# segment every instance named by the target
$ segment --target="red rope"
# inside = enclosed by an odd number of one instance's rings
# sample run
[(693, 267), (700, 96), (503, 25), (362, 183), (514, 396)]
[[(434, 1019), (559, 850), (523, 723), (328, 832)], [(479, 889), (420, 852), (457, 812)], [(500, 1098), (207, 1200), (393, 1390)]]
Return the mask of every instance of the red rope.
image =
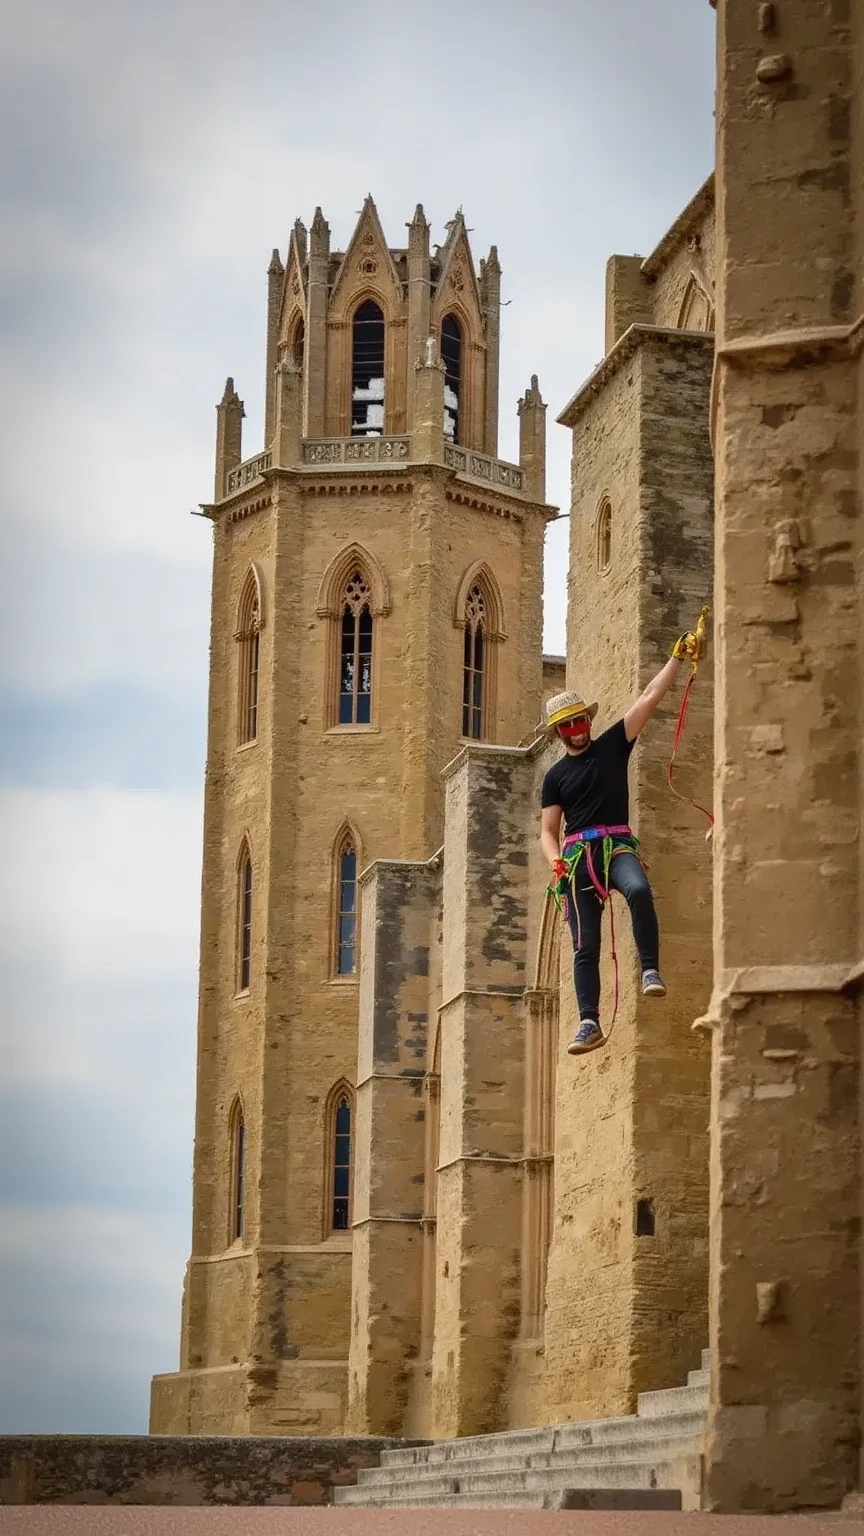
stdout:
[(713, 828), (715, 819), (712, 813), (690, 797), (680, 793), (673, 783), (673, 775), (677, 753), (684, 731), (690, 697), (696, 675), (695, 670), (689, 678), (684, 690), (674, 737), (673, 750), (667, 768), (667, 780), (670, 788), (677, 798), (687, 803), (704, 815)]

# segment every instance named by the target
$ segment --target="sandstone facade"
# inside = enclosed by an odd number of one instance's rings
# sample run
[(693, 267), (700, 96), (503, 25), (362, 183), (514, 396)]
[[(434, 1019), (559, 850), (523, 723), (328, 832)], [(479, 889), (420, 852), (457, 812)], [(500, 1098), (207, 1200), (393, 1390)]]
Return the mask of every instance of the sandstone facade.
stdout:
[[(713, 1374), (703, 1502), (717, 1511), (835, 1505), (856, 1482), (862, 1422), (860, 1041), (864, 886), (864, 514), (862, 510), (864, 247), (864, 13), (846, 0), (718, 0), (717, 202), (710, 177), (648, 258), (613, 256), (607, 270), (606, 357), (558, 418), (573, 434), (566, 680), (601, 701), (600, 727), (618, 717), (714, 594), (715, 644), (694, 689), (674, 799), (665, 780), (679, 696), (670, 696), (640, 740), (631, 769), (632, 809), (658, 903), (667, 1001), (641, 999), (625, 913), (618, 909), (620, 999), (610, 1044), (581, 1062), (565, 1054), (574, 1019), (570, 943), (549, 900), (537, 836), (541, 777), (558, 753), (537, 731), (542, 699), (564, 686), (565, 660), (540, 655), (545, 411), (535, 379), (520, 403), (520, 465), (497, 461), (499, 263), (494, 250), (476, 273), (460, 216), (434, 252), (419, 208), (405, 250), (388, 250), (370, 202), (346, 253), (332, 253), (321, 213), (268, 272), (266, 451), (242, 461), (242, 404), (230, 380), (218, 412), (210, 720), (207, 778), (194, 1230), (183, 1310), (181, 1371), (154, 1380), (152, 1428), (159, 1432), (453, 1436), (628, 1412), (640, 1390), (681, 1382), (710, 1334)], [(346, 610), (368, 613), (368, 719), (340, 720)], [(357, 385), (357, 314), (371, 302), (383, 317), (380, 376)], [(339, 1113), (350, 1116), (350, 1189), (343, 1226), (334, 1214)], [(345, 850), (353, 853), (356, 969), (341, 969)], [(613, 977), (607, 930), (603, 977), (605, 1022), (610, 1024)], [(690, 799), (717, 812), (713, 842)]]

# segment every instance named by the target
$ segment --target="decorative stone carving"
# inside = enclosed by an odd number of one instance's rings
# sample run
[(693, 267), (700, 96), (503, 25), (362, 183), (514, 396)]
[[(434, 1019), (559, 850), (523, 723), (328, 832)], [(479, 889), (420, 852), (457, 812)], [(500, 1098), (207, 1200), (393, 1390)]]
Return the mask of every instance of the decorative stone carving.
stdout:
[(763, 34), (769, 34), (773, 33), (776, 27), (776, 7), (772, 0), (767, 0), (759, 6), (759, 31)]
[(305, 444), (305, 460), (310, 463), (328, 463), (341, 462), (343, 446), (341, 441), (312, 443)]
[(802, 579), (803, 571), (797, 552), (802, 547), (803, 541), (798, 522), (792, 519), (781, 520), (776, 529), (774, 545), (768, 560), (768, 581), (777, 584), (793, 583)]
[(378, 261), (373, 257), (364, 257), (358, 264), (358, 271), (361, 276), (375, 276), (379, 269)]
[(789, 78), (793, 72), (793, 64), (791, 58), (785, 54), (777, 54), (764, 56), (757, 65), (756, 75), (759, 82), (763, 84), (771, 84), (778, 83)]

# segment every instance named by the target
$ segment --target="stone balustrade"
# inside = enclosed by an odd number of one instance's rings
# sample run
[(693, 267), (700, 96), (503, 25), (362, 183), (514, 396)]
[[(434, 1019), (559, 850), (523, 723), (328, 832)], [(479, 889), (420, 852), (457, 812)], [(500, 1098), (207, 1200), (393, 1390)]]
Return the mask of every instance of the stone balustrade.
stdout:
[[(329, 468), (338, 466), (355, 467), (366, 464), (408, 463), (411, 455), (411, 438), (406, 436), (305, 439), (302, 446), (304, 466)], [(518, 466), (447, 442), (444, 446), (444, 465), (469, 479), (521, 493), (525, 490), (524, 471)], [(256, 480), (271, 467), (272, 455), (268, 450), (246, 460), (227, 474), (225, 496), (233, 495)]]
[(370, 463), (388, 463), (407, 462), (410, 457), (410, 438), (406, 436), (382, 436), (323, 439), (306, 439), (303, 444), (303, 464), (316, 466), (351, 465)]
[(268, 451), (258, 454), (243, 462), (228, 473), (226, 481), (226, 495), (230, 496), (248, 485), (260, 477), (264, 471), (271, 468), (272, 454)]
[(501, 486), (521, 493), (524, 489), (524, 473), (520, 467), (456, 445), (445, 444), (444, 453), (444, 462), (446, 466), (472, 479)]

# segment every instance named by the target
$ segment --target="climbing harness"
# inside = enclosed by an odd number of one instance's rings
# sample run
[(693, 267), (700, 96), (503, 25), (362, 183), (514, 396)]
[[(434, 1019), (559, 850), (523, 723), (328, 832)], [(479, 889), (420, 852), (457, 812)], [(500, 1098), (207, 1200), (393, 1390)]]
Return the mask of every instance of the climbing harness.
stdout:
[[(675, 731), (672, 753), (667, 768), (667, 783), (677, 798), (690, 805), (707, 818), (711, 829), (714, 825), (714, 816), (710, 811), (676, 788), (673, 778), (677, 754), (685, 726), (691, 693), (705, 649), (706, 624), (711, 609), (706, 604), (702, 609), (694, 632), (682, 638), (683, 655), (691, 661), (691, 673), (684, 690)], [(677, 647), (672, 655), (677, 653)]]
[[(622, 852), (633, 852), (645, 868), (638, 841), (628, 825), (615, 826), (597, 826), (569, 835), (563, 843), (560, 863), (565, 866), (565, 872), (546, 889), (568, 922), (571, 901), (575, 924), (574, 946), (577, 953), (581, 948), (581, 928), (576, 891), (577, 870), (584, 859), (587, 872), (602, 907), (609, 905), (611, 950), (614, 978), (614, 1000), (612, 1018), (603, 1041), (608, 1041), (617, 1017), (620, 993), (618, 956), (615, 937), (614, 910), (611, 900), (610, 872), (613, 859)], [(594, 846), (599, 843), (602, 863), (602, 879), (596, 867)]]

